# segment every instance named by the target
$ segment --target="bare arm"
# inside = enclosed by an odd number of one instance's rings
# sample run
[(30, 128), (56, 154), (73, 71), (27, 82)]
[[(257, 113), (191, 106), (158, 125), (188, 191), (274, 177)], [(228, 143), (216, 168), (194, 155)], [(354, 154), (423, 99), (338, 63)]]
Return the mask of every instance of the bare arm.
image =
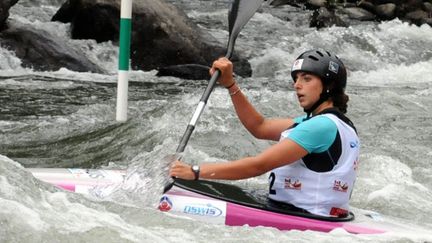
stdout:
[(263, 139), (278, 141), (280, 137), (280, 133), (293, 125), (294, 121), (291, 119), (265, 119), (253, 106), (242, 92), (233, 78), (233, 64), (226, 58), (220, 58), (214, 62), (210, 72), (212, 75), (218, 68), (221, 72), (221, 76), (219, 79), (219, 83), (225, 87), (227, 87), (231, 95), (231, 99), (238, 117), (247, 130), (253, 135), (258, 138)]
[(234, 84), (230, 89), (229, 87), (229, 92), (235, 95), (231, 95), (231, 99), (235, 109), (237, 115), (244, 126), (251, 134), (257, 138), (278, 141), (282, 132), (292, 126), (294, 123), (293, 119), (289, 118), (283, 119), (267, 119), (262, 116), (254, 107), (248, 100), (247, 98), (241, 91), (237, 84)]
[[(305, 149), (296, 143), (289, 139), (285, 139), (280, 142), (272, 146), (256, 156), (228, 162), (211, 163), (207, 163), (200, 165), (201, 169), (200, 178), (205, 179), (218, 179), (233, 180), (249, 178), (263, 174), (275, 168), (289, 164), (305, 156), (307, 152)], [(188, 179), (190, 180), (194, 179), (194, 174), (191, 169), (191, 166), (177, 160), (172, 166), (170, 171), (170, 175), (184, 179)]]

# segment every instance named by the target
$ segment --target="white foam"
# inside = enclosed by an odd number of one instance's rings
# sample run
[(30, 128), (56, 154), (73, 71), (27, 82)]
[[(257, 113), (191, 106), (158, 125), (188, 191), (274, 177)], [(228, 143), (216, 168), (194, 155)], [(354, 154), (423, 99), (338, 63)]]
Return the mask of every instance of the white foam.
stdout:
[(5, 72), (10, 71), (8, 72), (13, 73), (17, 71), (18, 70), (22, 69), (21, 66), (22, 62), (21, 61), (18, 57), (16, 57), (15, 53), (0, 46), (0, 68), (1, 72)]
[(1, 203), (0, 211), (0, 215), (8, 217), (12, 221), (17, 222), (14, 224), (19, 224), (21, 227), (26, 226), (31, 228), (31, 230), (38, 231), (43, 231), (49, 228), (51, 226), (44, 222), (41, 218), (40, 214), (33, 209), (26, 206), (16, 201), (0, 198), (0, 205)]
[(271, 78), (278, 74), (280, 79), (284, 78), (288, 80), (290, 79), (291, 66), (289, 60), (293, 60), (296, 58), (289, 53), (285, 52), (279, 48), (270, 48), (263, 51), (263, 55), (256, 57), (251, 59), (250, 62), (252, 66), (253, 73), (253, 77), (266, 77)]
[(377, 33), (382, 33), (383, 36), (386, 36), (391, 39), (392, 38), (400, 39), (400, 38), (416, 40), (416, 41), (423, 40), (428, 41), (432, 41), (432, 28), (429, 24), (424, 24), (420, 26), (413, 25), (406, 22), (402, 22), (399, 18), (391, 21), (385, 21), (379, 24), (380, 31)]
[(365, 71), (364, 70), (351, 72), (349, 83), (352, 84), (364, 86), (408, 85), (412, 85), (416, 83), (432, 83), (432, 62), (428, 61), (429, 62), (420, 62), (409, 65), (405, 64), (390, 64), (382, 63), (379, 69), (375, 70)]

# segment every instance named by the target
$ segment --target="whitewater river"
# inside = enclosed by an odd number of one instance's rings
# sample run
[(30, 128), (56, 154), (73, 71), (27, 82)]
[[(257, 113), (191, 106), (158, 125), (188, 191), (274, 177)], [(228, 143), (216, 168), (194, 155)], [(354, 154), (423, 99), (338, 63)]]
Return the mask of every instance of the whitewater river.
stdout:
[[(90, 40), (70, 40), (70, 44), (87, 51), (89, 58), (105, 68), (111, 74), (107, 75), (74, 72), (64, 69), (52, 72), (38, 72), (21, 67), (19, 59), (8, 50), (0, 48), (0, 242), (250, 242), (432, 242), (432, 29), (428, 26), (411, 26), (396, 20), (379, 24), (363, 23), (347, 28), (334, 27), (318, 31), (308, 27), (307, 15), (289, 7), (275, 10), (267, 5), (251, 19), (237, 40), (236, 50), (245, 53), (252, 65), (253, 77), (238, 80), (244, 92), (265, 116), (294, 116), (302, 113), (290, 84), (290, 64), (301, 52), (313, 48), (323, 48), (339, 54), (349, 69), (347, 92), (350, 96), (348, 114), (357, 126), (362, 142), (362, 149), (358, 180), (352, 198), (352, 208), (376, 211), (409, 228), (424, 228), (431, 234), (409, 233), (390, 233), (382, 235), (352, 235), (339, 231), (324, 233), (295, 231), (283, 232), (272, 228), (226, 227), (173, 217), (155, 210), (166, 175), (166, 165), (160, 162), (162, 157), (174, 151), (208, 81), (192, 81), (169, 77), (155, 77), (156, 71), (145, 72), (134, 71), (131, 75), (128, 121), (120, 124), (115, 121), (117, 47), (110, 43), (98, 44)], [(268, 146), (268, 142), (255, 140), (238, 122), (225, 90), (218, 87), (213, 93), (184, 154), (185, 161), (191, 162), (228, 160), (255, 154)], [(64, 192), (33, 178), (25, 167), (60, 167), (128, 169), (128, 185), (104, 197), (92, 197)], [(223, 43), (227, 40), (227, 1), (193, 1), (176, 1), (193, 20)], [(35, 3), (29, 0), (21, 2), (11, 10), (11, 24), (26, 24), (64, 36), (68, 35), (69, 25), (48, 22), (62, 1), (46, 0)], [(260, 190), (266, 190), (267, 174), (260, 177), (237, 182), (245, 187)], [(278, 17), (289, 11), (290, 22)]]

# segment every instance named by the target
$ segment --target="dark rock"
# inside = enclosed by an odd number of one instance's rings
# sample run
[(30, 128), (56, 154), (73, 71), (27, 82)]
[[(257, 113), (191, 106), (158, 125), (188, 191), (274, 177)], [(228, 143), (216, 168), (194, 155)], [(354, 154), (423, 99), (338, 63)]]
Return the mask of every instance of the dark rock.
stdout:
[(405, 0), (404, 2), (403, 0), (405, 10), (408, 12), (412, 12), (421, 9), (423, 6), (423, 0)]
[(326, 7), (327, 5), (327, 1), (325, 0), (308, 0), (306, 4), (304, 5), (308, 8), (306, 9), (310, 9), (314, 10), (318, 9), (322, 7)]
[[(225, 54), (225, 47), (209, 34), (205, 33), (182, 12), (173, 5), (161, 0), (143, 0), (134, 2), (133, 11), (131, 47), (131, 59), (132, 69), (148, 70), (159, 69), (163, 67), (182, 64), (197, 64), (208, 66), (217, 58)], [(82, 38), (103, 41), (107, 40), (118, 41), (120, 0), (69, 0), (56, 15), (53, 19), (64, 22), (71, 22), (72, 32), (72, 38)], [(243, 76), (250, 76), (252, 72), (249, 62), (235, 53), (232, 59), (237, 74)]]
[(270, 5), (276, 7), (284, 5), (288, 5), (296, 7), (301, 7), (301, 4), (303, 4), (307, 1), (305, 0), (274, 0), (270, 2)]
[(9, 49), (15, 52), (16, 56), (20, 58), (24, 67), (32, 68), (38, 71), (54, 71), (64, 67), (70, 70), (81, 72), (89, 72), (102, 73), (105, 71), (86, 58), (84, 53), (69, 46), (63, 44), (68, 42), (68, 40), (51, 34), (43, 30), (32, 29), (30, 26), (23, 25), (21, 26), (12, 26), (0, 33), (0, 45), (4, 48)]
[(406, 14), (410, 12), (413, 12), (420, 9), (424, 6), (422, 0), (404, 0), (406, 1), (401, 1), (401, 3), (400, 4), (396, 4), (397, 7), (395, 13), (395, 17), (397, 17), (403, 19)]
[(72, 30), (71, 34), (73, 39), (95, 39), (98, 43), (110, 40), (118, 41), (119, 33), (119, 20), (120, 18), (119, 5), (104, 4), (103, 1), (99, 4), (93, 4), (89, 2), (73, 0), (68, 0), (53, 17), (51, 21), (58, 21), (64, 23), (72, 22)]
[(429, 14), (426, 12), (422, 10), (415, 10), (417, 11), (410, 12), (405, 15), (405, 19), (406, 19), (417, 25), (421, 25), (427, 23), (427, 19), (429, 18)]
[(357, 7), (359, 6), (355, 3), (347, 3), (349, 2), (345, 3), (342, 5), (338, 7), (341, 7), (346, 8), (353, 7)]
[(56, 21), (64, 23), (68, 23), (72, 21), (75, 17), (75, 14), (79, 7), (78, 6), (79, 3), (77, 1), (71, 0), (67, 0), (56, 13), (52, 18), (52, 21)]
[(385, 20), (393, 19), (395, 16), (396, 5), (392, 3), (386, 3), (388, 4), (383, 4), (376, 6), (376, 11), (375, 11), (378, 17)]
[(424, 23), (429, 25), (432, 26), (432, 17), (424, 19), (423, 18)]
[(6, 28), (6, 21), (9, 16), (9, 9), (19, 1), (17, 0), (1, 0), (0, 3), (0, 31), (1, 31)]
[(158, 70), (157, 76), (172, 76), (181, 78), (186, 79), (199, 80), (203, 79), (205, 80), (210, 78), (210, 76), (209, 71), (210, 67), (202, 65), (196, 64), (185, 64), (183, 65), (176, 65), (163, 67)]
[(376, 5), (389, 4), (387, 3), (400, 4), (402, 3), (406, 0), (372, 0), (373, 4)]
[(350, 18), (363, 21), (370, 21), (375, 19), (375, 15), (364, 9), (360, 8), (345, 8), (344, 11)]
[(423, 5), (423, 10), (424, 10), (429, 13), (432, 14), (432, 2), (424, 2)]
[(342, 19), (335, 15), (335, 13), (330, 11), (323, 7), (313, 12), (310, 22), (310, 27), (315, 27), (318, 29), (326, 27), (337, 26), (347, 27), (348, 26)]
[(360, 7), (372, 13), (375, 13), (375, 6), (372, 2), (368, 1), (361, 1), (358, 3), (358, 7)]
[[(363, 21), (390, 20), (396, 18), (418, 25), (425, 24), (425, 23), (431, 25), (432, 13), (432, 0), (336, 0), (332, 1), (316, 0), (305, 0), (301, 1), (289, 0), (273, 0), (275, 6), (286, 4), (292, 5), (294, 1), (299, 4), (303, 4), (305, 8), (314, 10), (311, 20), (310, 25), (312, 27), (322, 28), (334, 25), (341, 26), (349, 26), (351, 22)], [(279, 18), (284, 19), (283, 17), (279, 16)], [(323, 11), (324, 7), (327, 11)]]

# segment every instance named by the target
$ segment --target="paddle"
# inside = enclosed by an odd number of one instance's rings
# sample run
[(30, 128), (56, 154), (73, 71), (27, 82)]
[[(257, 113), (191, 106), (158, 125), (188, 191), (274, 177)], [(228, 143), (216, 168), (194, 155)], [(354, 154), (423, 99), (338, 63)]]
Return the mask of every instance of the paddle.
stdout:
[[(229, 59), (232, 57), (235, 42), (237, 37), (241, 30), (254, 14), (261, 5), (264, 0), (234, 0), (231, 6), (230, 10), (228, 14), (229, 30), (229, 38), (227, 47), (227, 51), (225, 57)], [(164, 158), (172, 161), (173, 162), (181, 158), (181, 154), (184, 150), (194, 129), (197, 122), (205, 107), (207, 101), (221, 73), (220, 70), (216, 70), (211, 77), (207, 86), (193, 115), (183, 135), (174, 155), (170, 155)], [(165, 186), (165, 191), (169, 190), (174, 183), (170, 183), (170, 185)]]

